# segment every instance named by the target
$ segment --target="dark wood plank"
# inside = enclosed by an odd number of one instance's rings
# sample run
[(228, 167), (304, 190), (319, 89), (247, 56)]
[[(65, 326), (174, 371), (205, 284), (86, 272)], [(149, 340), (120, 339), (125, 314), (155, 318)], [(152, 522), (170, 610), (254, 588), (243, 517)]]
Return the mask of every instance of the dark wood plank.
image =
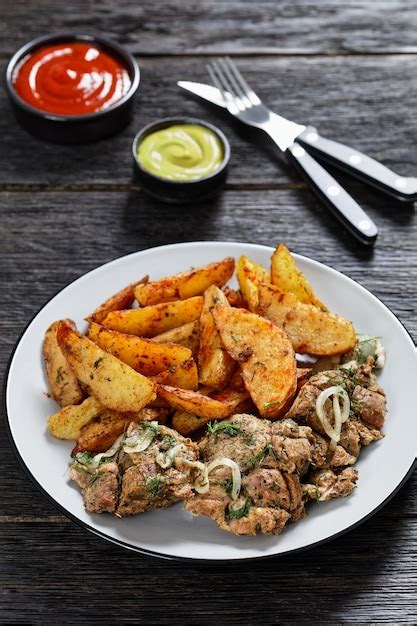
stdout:
[[(242, 59), (237, 63), (253, 86), (273, 109), (296, 122), (317, 125), (323, 135), (349, 144), (375, 157), (403, 175), (413, 175), (417, 168), (417, 154), (414, 148), (414, 138), (417, 134), (414, 95), (417, 83), (414, 56), (388, 57), (274, 58)], [(171, 115), (193, 115), (213, 122), (223, 129), (231, 141), (232, 157), (229, 179), (229, 185), (252, 185), (275, 186), (300, 183), (300, 178), (263, 136), (240, 128), (220, 110), (189, 97), (175, 85), (178, 79), (207, 80), (203, 62), (198, 59), (166, 59), (144, 59), (140, 96), (136, 104), (134, 122), (119, 135), (95, 145), (79, 146), (52, 146), (31, 137), (15, 122), (4, 92), (0, 92), (0, 132), (5, 158), (0, 169), (0, 185), (30, 184), (35, 185), (129, 185), (134, 183), (131, 144), (134, 135), (143, 125), (160, 117)]]
[(59, 4), (51, 0), (40, 0), (30, 3), (20, 0), (13, 2), (1, 1), (0, 52), (9, 54), (29, 39), (51, 32), (67, 30), (75, 32), (98, 32), (108, 35), (129, 46), (134, 52), (142, 55), (157, 54), (201, 54), (249, 52), (254, 53), (329, 53), (353, 51), (401, 51), (416, 50), (415, 31), (417, 27), (417, 15), (413, 3), (406, 0), (347, 0), (342, 3), (337, 0), (323, 0), (314, 3), (306, 0), (262, 0), (258, 2), (247, 0), (190, 0), (186, 2), (134, 2), (127, 0), (116, 3), (106, 0), (100, 2), (76, 0)]
[[(273, 624), (318, 623), (323, 624), (356, 623), (414, 623), (417, 607), (415, 584), (417, 573), (417, 519), (398, 519), (398, 506), (405, 505), (413, 487), (410, 482), (383, 511), (360, 527), (330, 543), (312, 551), (256, 563), (224, 564), (202, 568), (192, 563), (183, 564), (147, 558), (115, 547), (70, 524), (29, 523), (0, 525), (0, 541), (3, 546), (0, 580), (0, 613), (3, 623), (74, 623), (123, 622), (164, 624), (174, 619), (176, 623), (199, 624), (216, 623), (247, 624), (264, 623)], [(15, 554), (24, 554), (24, 566), (19, 566)]]

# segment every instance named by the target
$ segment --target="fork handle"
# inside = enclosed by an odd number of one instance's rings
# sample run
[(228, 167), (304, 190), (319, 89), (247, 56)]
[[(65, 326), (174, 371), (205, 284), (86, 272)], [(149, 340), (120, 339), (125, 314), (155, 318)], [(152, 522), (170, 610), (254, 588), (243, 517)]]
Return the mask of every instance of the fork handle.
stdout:
[(370, 218), (356, 202), (322, 166), (299, 144), (294, 143), (287, 149), (286, 153), (291, 161), (301, 173), (315, 192), (358, 240), (367, 245), (373, 245), (376, 240), (378, 232), (377, 227)]
[(321, 137), (315, 128), (309, 127), (295, 139), (316, 156), (322, 157), (326, 161), (360, 179), (383, 192), (399, 200), (407, 202), (413, 202), (417, 200), (417, 178), (400, 176), (376, 160), (341, 143)]

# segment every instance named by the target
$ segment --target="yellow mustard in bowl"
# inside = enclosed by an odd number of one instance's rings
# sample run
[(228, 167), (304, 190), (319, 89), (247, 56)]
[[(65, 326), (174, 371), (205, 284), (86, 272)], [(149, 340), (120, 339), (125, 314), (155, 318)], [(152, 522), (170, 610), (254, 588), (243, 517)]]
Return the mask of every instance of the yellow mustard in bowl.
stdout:
[(140, 143), (137, 150), (137, 158), (141, 166), (153, 174), (167, 180), (187, 182), (204, 178), (215, 172), (221, 165), (224, 157), (222, 144), (219, 138), (211, 129), (195, 124), (178, 124), (156, 131), (146, 136)]

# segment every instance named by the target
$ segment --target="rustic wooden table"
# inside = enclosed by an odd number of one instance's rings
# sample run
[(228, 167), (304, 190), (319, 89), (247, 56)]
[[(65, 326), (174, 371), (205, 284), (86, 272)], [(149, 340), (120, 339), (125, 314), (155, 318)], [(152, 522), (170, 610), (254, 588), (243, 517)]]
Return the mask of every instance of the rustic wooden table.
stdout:
[[(139, 58), (143, 77), (133, 123), (118, 136), (95, 145), (72, 147), (51, 146), (31, 138), (14, 120), (3, 89), (0, 93), (1, 316), (2, 372), (19, 334), (41, 305), (68, 282), (110, 259), (151, 246), (193, 240), (232, 240), (271, 244), (284, 240), (292, 250), (312, 257), (344, 272), (370, 289), (396, 313), (415, 339), (417, 335), (417, 223), (413, 207), (401, 205), (337, 173), (339, 179), (379, 225), (380, 235), (374, 251), (359, 246), (334, 220), (287, 163), (265, 146), (254, 147), (225, 116), (179, 92), (177, 79), (204, 80), (206, 59), (226, 52), (234, 56), (250, 82), (274, 109), (293, 120), (317, 125), (324, 135), (349, 143), (405, 175), (416, 174), (417, 8), (410, 0), (231, 1), (211, 0), (171, 2), (68, 0), (65, 4), (46, 0), (28, 2), (0, 0), (0, 64), (2, 72), (12, 52), (29, 38), (59, 30), (105, 33), (129, 47)], [(18, 465), (2, 424), (0, 464), (0, 623), (65, 623), (128, 622), (149, 623), (337, 623), (416, 622), (417, 539), (416, 476), (381, 511), (349, 534), (311, 551), (266, 562), (207, 567), (151, 559), (113, 546), (71, 524), (35, 489)], [(233, 155), (228, 183), (222, 196), (202, 205), (178, 209), (147, 198), (133, 180), (130, 150), (131, 137), (141, 126), (161, 116), (187, 113), (218, 123), (231, 140)]]

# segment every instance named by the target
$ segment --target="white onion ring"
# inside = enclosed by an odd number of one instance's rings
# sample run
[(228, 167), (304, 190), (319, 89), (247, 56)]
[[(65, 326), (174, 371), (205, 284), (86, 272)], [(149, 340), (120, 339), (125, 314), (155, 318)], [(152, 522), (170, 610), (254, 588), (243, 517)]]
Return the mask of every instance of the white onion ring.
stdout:
[[(320, 393), (316, 400), (316, 413), (326, 433), (331, 440), (329, 449), (334, 450), (340, 439), (342, 424), (348, 419), (350, 412), (350, 401), (347, 392), (340, 386), (331, 386)], [(334, 427), (332, 426), (326, 415), (324, 408), (325, 402), (333, 395), (333, 409), (335, 421)], [(340, 407), (339, 398), (342, 398), (342, 410)]]
[(224, 457), (214, 460), (209, 464), (207, 468), (208, 474), (214, 469), (219, 466), (224, 465), (232, 469), (232, 478), (233, 484), (231, 493), (231, 497), (234, 501), (238, 497), (241, 487), (241, 474), (239, 466), (236, 462), (229, 458)]

